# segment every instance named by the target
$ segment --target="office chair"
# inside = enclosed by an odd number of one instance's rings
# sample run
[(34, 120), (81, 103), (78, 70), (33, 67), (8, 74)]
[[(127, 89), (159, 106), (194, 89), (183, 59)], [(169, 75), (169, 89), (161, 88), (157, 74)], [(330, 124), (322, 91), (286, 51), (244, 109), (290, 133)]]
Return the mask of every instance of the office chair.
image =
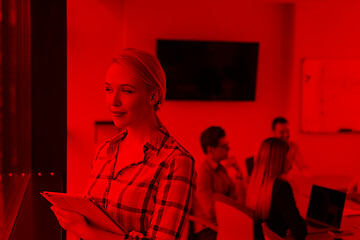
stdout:
[(181, 240), (194, 240), (195, 238), (193, 223), (199, 223), (205, 225), (206, 227), (211, 229), (217, 232), (218, 228), (216, 225), (210, 222), (198, 217), (191, 214), (190, 213), (187, 223), (185, 224), (184, 231), (182, 235)]
[(244, 240), (254, 240), (254, 214), (252, 210), (238, 203), (234, 200), (221, 194), (214, 194), (215, 204), (215, 209), (218, 227), (218, 231), (217, 240), (241, 239)]
[(247, 169), (248, 175), (249, 176), (251, 175), (254, 165), (254, 157), (252, 156), (250, 157), (245, 159)]

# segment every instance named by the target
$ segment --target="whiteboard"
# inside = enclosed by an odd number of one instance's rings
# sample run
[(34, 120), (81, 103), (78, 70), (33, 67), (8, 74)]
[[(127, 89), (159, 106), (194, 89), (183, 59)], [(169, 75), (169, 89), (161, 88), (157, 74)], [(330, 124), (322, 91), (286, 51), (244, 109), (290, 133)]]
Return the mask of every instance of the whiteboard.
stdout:
[(301, 128), (302, 132), (313, 133), (326, 133), (349, 132), (360, 132), (360, 60), (343, 60), (305, 59), (302, 61), (301, 84)]

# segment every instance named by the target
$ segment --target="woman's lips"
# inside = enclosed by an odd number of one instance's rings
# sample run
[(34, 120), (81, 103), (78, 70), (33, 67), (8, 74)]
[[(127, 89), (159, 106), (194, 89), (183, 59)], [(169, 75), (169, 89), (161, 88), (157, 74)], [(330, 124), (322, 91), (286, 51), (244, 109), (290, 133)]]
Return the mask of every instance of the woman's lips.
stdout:
[(112, 112), (112, 115), (116, 117), (120, 117), (126, 114), (126, 112)]

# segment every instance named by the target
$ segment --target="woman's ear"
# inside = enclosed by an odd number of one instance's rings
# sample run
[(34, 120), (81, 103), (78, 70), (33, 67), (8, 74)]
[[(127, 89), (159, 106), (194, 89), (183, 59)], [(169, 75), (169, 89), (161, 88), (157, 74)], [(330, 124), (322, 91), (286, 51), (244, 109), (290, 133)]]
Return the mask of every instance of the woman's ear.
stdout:
[(153, 90), (151, 95), (150, 104), (152, 106), (154, 106), (159, 103), (161, 94), (160, 91), (160, 89), (157, 89)]

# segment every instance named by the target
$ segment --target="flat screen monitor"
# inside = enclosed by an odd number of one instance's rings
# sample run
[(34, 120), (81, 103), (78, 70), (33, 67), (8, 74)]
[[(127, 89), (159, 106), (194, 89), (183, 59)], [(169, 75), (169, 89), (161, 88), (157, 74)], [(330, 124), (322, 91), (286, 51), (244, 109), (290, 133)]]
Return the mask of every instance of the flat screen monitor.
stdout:
[(255, 97), (257, 70), (259, 43), (241, 42), (198, 41), (182, 40), (162, 40), (157, 40), (157, 55), (163, 67), (167, 77), (167, 95), (166, 99), (173, 100), (206, 100), (225, 101), (229, 100), (248, 101), (254, 101)]

